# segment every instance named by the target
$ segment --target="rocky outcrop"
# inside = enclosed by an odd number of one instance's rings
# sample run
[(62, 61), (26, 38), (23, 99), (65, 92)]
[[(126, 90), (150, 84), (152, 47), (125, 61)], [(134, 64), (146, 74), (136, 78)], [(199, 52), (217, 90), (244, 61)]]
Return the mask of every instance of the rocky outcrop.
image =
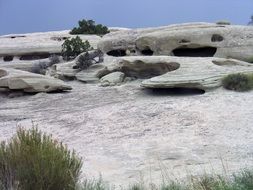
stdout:
[(10, 90), (18, 90), (31, 93), (42, 92), (50, 92), (59, 91), (72, 90), (71, 86), (70, 86), (66, 84), (62, 81), (61, 80), (46, 76), (27, 72), (19, 70), (7, 68), (0, 68), (0, 88)]
[(114, 33), (105, 35), (97, 46), (105, 53), (112, 56), (143, 55), (162, 55), (196, 57), (211, 57), (232, 58), (251, 62), (253, 54), (253, 28), (248, 26), (225, 25), (205, 23), (189, 23), (185, 24), (181, 24), (162, 27), (143, 29), (138, 29), (115, 32)]
[[(68, 30), (64, 31), (47, 32), (39, 33), (33, 33), (18, 35), (8, 35), (0, 36), (0, 64), (6, 62), (8, 63), (13, 62), (22, 62), (31, 61), (49, 58), (51, 54), (60, 54), (62, 49), (61, 45), (63, 44), (64, 40), (68, 38), (74, 37), (77, 35), (70, 35)], [(83, 41), (88, 40), (93, 48), (97, 48), (97, 44), (101, 37), (94, 35), (78, 35)]]
[(113, 86), (121, 84), (124, 80), (125, 74), (122, 72), (115, 72), (111, 73), (107, 75), (106, 75), (100, 79), (101, 85), (104, 86)]

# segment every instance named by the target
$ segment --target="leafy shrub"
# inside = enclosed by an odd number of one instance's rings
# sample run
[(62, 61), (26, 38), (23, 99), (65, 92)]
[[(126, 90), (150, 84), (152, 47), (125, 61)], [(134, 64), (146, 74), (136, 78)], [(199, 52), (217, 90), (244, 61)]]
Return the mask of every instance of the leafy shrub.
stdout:
[(77, 37), (70, 39), (66, 39), (62, 45), (62, 55), (64, 59), (68, 60), (74, 58), (81, 53), (84, 52), (91, 50), (92, 48), (90, 44), (87, 40), (84, 43), (79, 36), (75, 36)]
[(53, 66), (52, 65), (60, 63), (60, 59), (58, 55), (53, 54), (53, 56), (52, 54), (49, 58), (50, 61), (49, 66)]
[(90, 34), (103, 35), (109, 33), (109, 31), (107, 27), (100, 24), (96, 25), (95, 22), (96, 21), (90, 20), (83, 20), (85, 19), (78, 21), (79, 27), (74, 27), (70, 32), (70, 34)]
[[(99, 50), (94, 50), (92, 51), (86, 52), (79, 55), (76, 59), (76, 65), (72, 68), (76, 69), (80, 69), (82, 70), (86, 69), (92, 65), (95, 64), (103, 62), (103, 52)], [(99, 60), (96, 60), (97, 59)]]
[(232, 74), (225, 77), (222, 81), (222, 83), (223, 87), (229, 90), (240, 91), (247, 91), (252, 89), (253, 87), (252, 77), (249, 75), (244, 74), (240, 73), (236, 74)]
[(46, 62), (40, 62), (35, 64), (34, 64), (30, 71), (31, 72), (36, 74), (40, 74), (44, 75), (46, 73), (46, 69), (48, 66)]
[(219, 20), (221, 21), (217, 21), (216, 24), (219, 25), (231, 25), (231, 23), (229, 21), (225, 20)]
[(64, 190), (74, 190), (78, 181), (82, 164), (81, 159), (77, 157), (74, 151), (69, 151), (66, 146), (54, 140), (49, 136), (43, 133), (35, 127), (29, 130), (18, 129), (17, 134), (11, 139), (9, 143), (2, 142), (0, 148), (0, 187), (5, 190), (13, 189), (22, 190), (57, 190), (55, 189)]

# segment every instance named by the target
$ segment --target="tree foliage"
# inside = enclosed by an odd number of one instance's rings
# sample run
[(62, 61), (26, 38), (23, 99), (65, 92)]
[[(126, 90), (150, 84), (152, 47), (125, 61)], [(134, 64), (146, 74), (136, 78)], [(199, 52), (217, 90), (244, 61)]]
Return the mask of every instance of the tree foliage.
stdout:
[(63, 58), (67, 60), (72, 59), (79, 55), (80, 53), (88, 51), (92, 49), (91, 45), (90, 44), (87, 40), (84, 43), (79, 36), (74, 37), (76, 38), (66, 39), (62, 45), (62, 54)]
[(107, 27), (100, 24), (95, 24), (95, 21), (91, 20), (87, 20), (83, 19), (78, 22), (79, 26), (78, 27), (74, 27), (70, 32), (70, 34), (90, 34), (103, 35), (109, 33), (109, 31)]

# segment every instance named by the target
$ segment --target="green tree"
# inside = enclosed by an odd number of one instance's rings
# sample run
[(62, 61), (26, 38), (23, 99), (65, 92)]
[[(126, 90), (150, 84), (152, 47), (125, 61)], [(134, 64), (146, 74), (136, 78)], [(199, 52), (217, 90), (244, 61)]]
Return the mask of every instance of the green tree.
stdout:
[(72, 59), (79, 55), (80, 53), (85, 52), (91, 50), (92, 50), (92, 48), (90, 44), (87, 40), (84, 43), (79, 36), (74, 37), (76, 38), (66, 39), (62, 45), (62, 56), (67, 60)]
[(78, 22), (79, 26), (78, 27), (74, 27), (70, 32), (70, 34), (90, 34), (103, 35), (109, 33), (109, 31), (107, 27), (100, 24), (96, 24), (95, 21), (91, 20), (87, 20), (83, 19)]

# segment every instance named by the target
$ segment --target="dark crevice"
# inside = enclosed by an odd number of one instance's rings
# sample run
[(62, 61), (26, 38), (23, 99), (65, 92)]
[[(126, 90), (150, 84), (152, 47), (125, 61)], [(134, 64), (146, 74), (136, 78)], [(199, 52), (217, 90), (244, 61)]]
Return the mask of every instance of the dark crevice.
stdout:
[(4, 56), (3, 60), (6, 62), (10, 62), (14, 60), (12, 59), (15, 57), (11, 56)]
[(179, 41), (179, 44), (190, 43), (191, 41), (183, 39)]
[(30, 53), (32, 54), (27, 54), (20, 56), (20, 60), (32, 60), (45, 59), (50, 57), (50, 53)]
[(18, 38), (22, 38), (27, 36), (10, 36), (9, 38), (13, 39)]
[(117, 50), (112, 50), (108, 52), (107, 51), (107, 55), (117, 57), (126, 56), (126, 50), (122, 49), (115, 49)]
[(185, 57), (213, 57), (215, 54), (217, 50), (217, 48), (213, 47), (207, 47), (193, 48), (181, 47), (183, 48), (178, 48), (174, 50), (173, 51), (174, 56)]
[(205, 93), (205, 91), (204, 90), (196, 88), (188, 88), (176, 87), (174, 88), (162, 88), (146, 89), (145, 90), (148, 95), (159, 96), (184, 96), (201, 95)]
[(141, 50), (141, 54), (147, 56), (151, 56), (155, 53), (149, 48), (144, 48), (146, 49)]
[(212, 42), (220, 42), (224, 40), (224, 39), (221, 35), (217, 34), (213, 34), (212, 38), (211, 39)]

